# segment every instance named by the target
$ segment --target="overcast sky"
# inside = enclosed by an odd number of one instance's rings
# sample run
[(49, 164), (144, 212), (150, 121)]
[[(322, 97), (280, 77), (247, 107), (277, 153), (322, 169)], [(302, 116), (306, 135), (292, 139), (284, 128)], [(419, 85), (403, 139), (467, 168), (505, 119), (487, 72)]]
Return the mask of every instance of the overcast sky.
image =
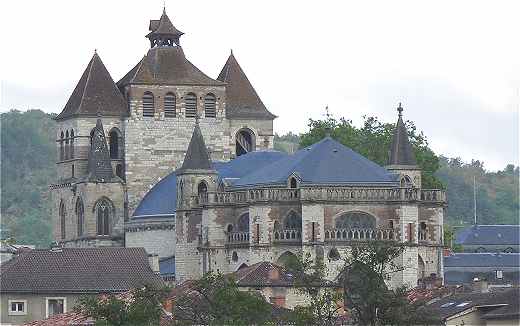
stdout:
[[(309, 118), (323, 118), (327, 104), (334, 116), (348, 118), (359, 124), (363, 115), (374, 115), (387, 122), (395, 122), (397, 102), (403, 102), (405, 118), (412, 120), (427, 136), (434, 151), (449, 156), (483, 160), (489, 170), (502, 169), (508, 162), (518, 165), (519, 147), (520, 59), (520, 1), (308, 1), (194, 1), (166, 0), (167, 13), (176, 27), (186, 33), (180, 40), (187, 58), (208, 75), (216, 79), (231, 49), (269, 110), (280, 117), (275, 120), (275, 132), (305, 132)], [(0, 5), (0, 110), (37, 108), (49, 112), (60, 112), (90, 59), (95, 48), (116, 82), (135, 65), (149, 48), (147, 33), (149, 19), (158, 19), (162, 13), (163, 0), (131, 1), (86, 0), (82, 1), (25, 1), (3, 1)]]

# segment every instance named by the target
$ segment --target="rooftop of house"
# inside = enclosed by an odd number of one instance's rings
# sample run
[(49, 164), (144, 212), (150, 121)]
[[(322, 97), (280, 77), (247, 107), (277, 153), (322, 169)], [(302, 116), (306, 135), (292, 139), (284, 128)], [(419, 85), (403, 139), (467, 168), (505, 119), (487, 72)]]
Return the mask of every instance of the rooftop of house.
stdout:
[(520, 245), (520, 225), (474, 225), (456, 232), (456, 244), (476, 246), (481, 245), (512, 245), (516, 246)]
[(470, 309), (485, 307), (491, 310), (484, 315), (491, 319), (505, 317), (506, 315), (518, 318), (520, 315), (518, 310), (520, 289), (516, 288), (505, 291), (481, 293), (480, 292), (464, 293), (457, 293), (443, 297), (428, 305), (435, 310), (434, 311), (438, 312), (442, 320), (447, 320), (458, 314), (462, 313)]
[(444, 257), (444, 266), (449, 268), (452, 267), (520, 267), (520, 253), (455, 253)]
[[(292, 176), (298, 179), (301, 186), (309, 185), (378, 186), (399, 186), (396, 176), (380, 166), (331, 138), (327, 137), (317, 143), (292, 154), (288, 154), (276, 151), (254, 151), (238, 157), (228, 162), (212, 162), (212, 168), (217, 172), (219, 180), (230, 189), (239, 189), (259, 187), (287, 187), (287, 180)], [(162, 216), (174, 216), (176, 209), (176, 180), (178, 172), (174, 171), (159, 182), (144, 196), (133, 215), (133, 219), (138, 219)]]
[(122, 292), (147, 284), (155, 286), (162, 287), (163, 283), (160, 277), (153, 272), (149, 264), (147, 252), (142, 248), (127, 248), (106, 247), (102, 248), (71, 248), (39, 249), (25, 251), (1, 265), (0, 276), (1, 280), (0, 287), (0, 292), (5, 293), (81, 293)]
[(290, 286), (294, 285), (295, 278), (293, 274), (284, 267), (268, 262), (264, 261), (245, 267), (241, 268), (235, 272), (228, 275), (234, 278), (238, 285), (244, 287), (251, 287)]

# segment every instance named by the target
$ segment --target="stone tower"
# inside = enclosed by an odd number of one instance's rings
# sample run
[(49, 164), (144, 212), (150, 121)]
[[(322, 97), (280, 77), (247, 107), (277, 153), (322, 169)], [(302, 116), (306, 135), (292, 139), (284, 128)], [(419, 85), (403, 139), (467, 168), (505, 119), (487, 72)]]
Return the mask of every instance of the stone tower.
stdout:
[[(198, 247), (204, 246), (207, 238), (208, 228), (202, 227), (203, 212), (200, 205), (207, 201), (208, 193), (215, 193), (217, 186), (217, 173), (212, 166), (197, 118), (195, 126), (182, 167), (177, 170), (177, 200), (176, 223), (176, 236), (177, 238), (176, 255), (182, 258), (176, 261), (176, 270), (182, 275), (191, 275), (197, 278), (201, 276), (200, 271), (200, 258), (198, 252)], [(211, 263), (204, 254), (202, 258), (202, 271), (208, 270), (206, 265)]]
[[(123, 120), (126, 115), (126, 108), (124, 100), (97, 53), (94, 54), (63, 110), (55, 119), (57, 123), (57, 138), (56, 143), (58, 148), (57, 167), (58, 181), (50, 186), (53, 200), (54, 232), (55, 239), (62, 242), (67, 246), (105, 246), (122, 245), (125, 210), (125, 195), (122, 168), (124, 160), (124, 154), (121, 140)], [(104, 125), (110, 130), (107, 144)]]

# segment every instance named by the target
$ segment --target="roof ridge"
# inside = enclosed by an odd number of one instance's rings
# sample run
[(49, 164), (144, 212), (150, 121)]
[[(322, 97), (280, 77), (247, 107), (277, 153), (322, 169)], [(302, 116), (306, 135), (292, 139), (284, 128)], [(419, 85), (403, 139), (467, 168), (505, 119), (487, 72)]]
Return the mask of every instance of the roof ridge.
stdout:
[(77, 112), (81, 111), (81, 108), (83, 104), (85, 93), (87, 89), (94, 64), (94, 58), (99, 55), (97, 55), (97, 52), (95, 52), (89, 64), (89, 67), (85, 84), (83, 89), (81, 98), (80, 103), (77, 108), (76, 111)]

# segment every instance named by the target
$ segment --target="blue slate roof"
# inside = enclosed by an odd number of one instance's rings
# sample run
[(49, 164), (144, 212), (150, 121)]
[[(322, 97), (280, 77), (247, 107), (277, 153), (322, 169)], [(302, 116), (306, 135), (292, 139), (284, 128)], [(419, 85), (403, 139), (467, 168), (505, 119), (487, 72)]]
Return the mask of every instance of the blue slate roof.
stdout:
[(175, 256), (173, 256), (169, 257), (163, 258), (159, 260), (159, 264), (160, 274), (163, 276), (168, 276), (175, 275)]
[(520, 267), (520, 253), (456, 253), (449, 256), (444, 257), (444, 267), (516, 267)]
[[(217, 172), (220, 180), (224, 181), (226, 185), (237, 188), (264, 186), (285, 186), (289, 177), (294, 174), (298, 176), (301, 185), (325, 184), (342, 185), (398, 186), (397, 176), (329, 137), (326, 137), (318, 143), (298, 151), (291, 155), (277, 151), (259, 151), (251, 152), (227, 162), (213, 162), (213, 167)], [(160, 216), (172, 216), (176, 209), (176, 173), (174, 172), (160, 181), (146, 194), (133, 214), (133, 219), (156, 218)]]
[(329, 137), (326, 137), (321, 141), (271, 164), (236, 181), (232, 186), (237, 187), (244, 187), (270, 185), (287, 185), (287, 180), (293, 173), (298, 175), (301, 184), (322, 184), (345, 185), (367, 184), (374, 185), (396, 185), (396, 175), (390, 174), (387, 170)]
[[(172, 172), (167, 176), (156, 184), (143, 198), (133, 214), (133, 220), (159, 217), (160, 216), (170, 216), (176, 212), (176, 172)], [(274, 162), (280, 159), (288, 156), (288, 154), (277, 151), (258, 151), (248, 153), (228, 162), (213, 162), (213, 167), (218, 173), (220, 179), (229, 178), (233, 179), (239, 178)]]
[(170, 216), (176, 212), (176, 173), (172, 172), (167, 176), (156, 184), (143, 198), (133, 214), (134, 218), (138, 217), (141, 218), (154, 217), (162, 215), (166, 216)]
[(474, 225), (457, 232), (456, 237), (456, 244), (467, 245), (520, 245), (520, 225)]

